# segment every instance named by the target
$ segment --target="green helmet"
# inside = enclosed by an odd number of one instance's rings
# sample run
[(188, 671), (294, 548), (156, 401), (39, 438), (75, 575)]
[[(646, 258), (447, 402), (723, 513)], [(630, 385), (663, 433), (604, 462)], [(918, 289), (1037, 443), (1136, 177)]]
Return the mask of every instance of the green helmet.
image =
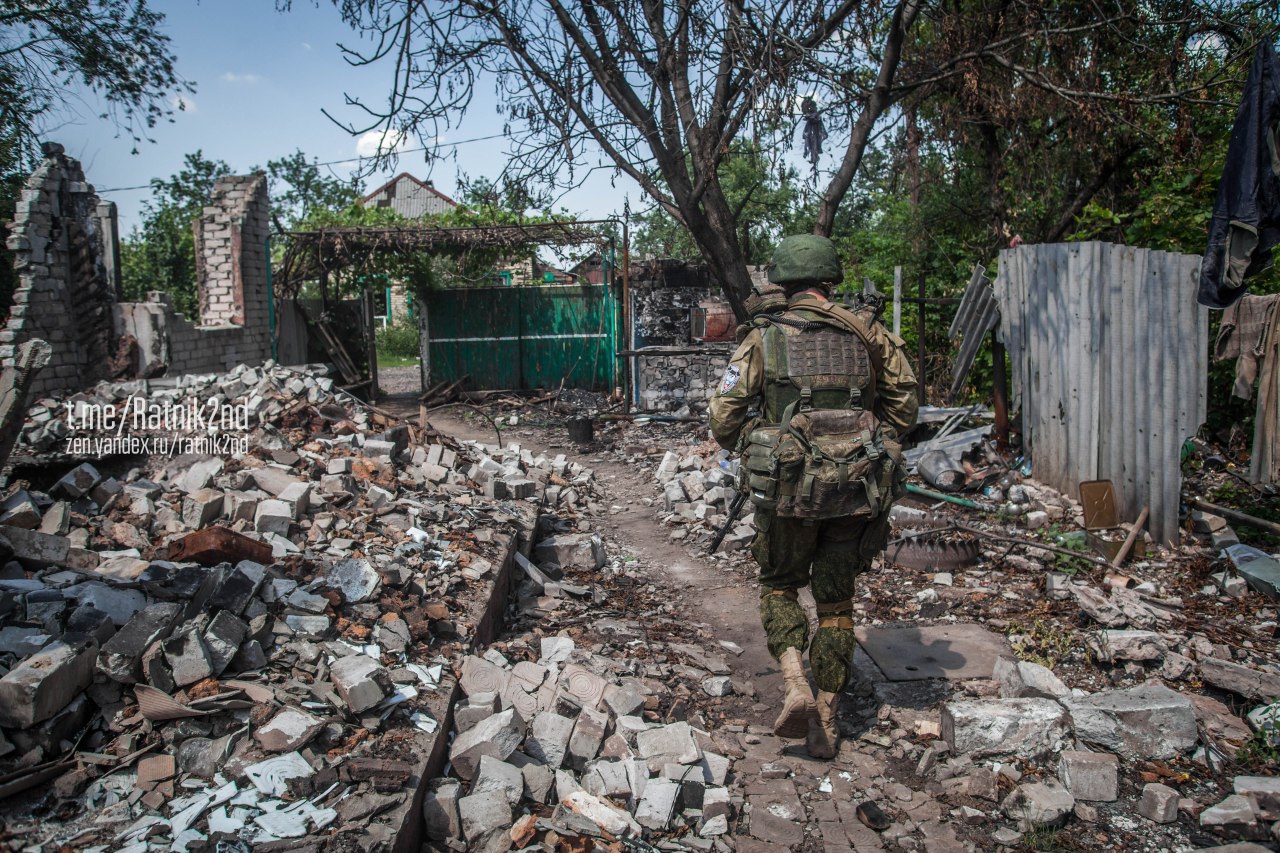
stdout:
[(773, 283), (783, 285), (801, 282), (825, 282), (838, 283), (843, 280), (843, 273), (836, 247), (829, 238), (810, 234), (785, 237), (775, 251), (768, 269), (768, 280)]

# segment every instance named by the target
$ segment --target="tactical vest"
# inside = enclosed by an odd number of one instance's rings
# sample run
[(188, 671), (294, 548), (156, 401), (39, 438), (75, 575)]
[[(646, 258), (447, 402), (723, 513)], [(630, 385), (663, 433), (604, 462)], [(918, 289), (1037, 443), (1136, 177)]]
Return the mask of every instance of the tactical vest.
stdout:
[(848, 313), (829, 303), (798, 306), (781, 314), (759, 316), (752, 322), (762, 333), (764, 361), (763, 414), (766, 422), (750, 432), (744, 461), (752, 503), (780, 516), (813, 519), (881, 515), (904, 490), (905, 475), (898, 444), (882, 430), (874, 412), (876, 378), (882, 366), (875, 363), (863, 329)]

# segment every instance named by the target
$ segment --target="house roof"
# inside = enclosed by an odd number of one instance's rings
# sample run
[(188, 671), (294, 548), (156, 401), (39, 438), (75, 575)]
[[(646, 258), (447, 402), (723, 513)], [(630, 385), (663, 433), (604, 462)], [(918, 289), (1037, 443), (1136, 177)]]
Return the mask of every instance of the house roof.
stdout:
[(382, 193), (388, 190), (403, 179), (407, 179), (422, 188), (437, 196), (451, 206), (456, 207), (458, 203), (438, 190), (430, 183), (421, 180), (407, 172), (402, 172), (360, 199), (358, 203), (362, 205)]

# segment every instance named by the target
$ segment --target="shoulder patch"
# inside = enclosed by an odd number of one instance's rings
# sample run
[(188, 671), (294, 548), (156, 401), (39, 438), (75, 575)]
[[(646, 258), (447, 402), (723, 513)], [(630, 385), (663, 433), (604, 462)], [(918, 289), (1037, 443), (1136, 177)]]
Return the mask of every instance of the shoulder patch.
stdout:
[(740, 368), (735, 365), (731, 365), (726, 369), (719, 391), (720, 394), (725, 394), (732, 390), (737, 384), (740, 378), (741, 374)]

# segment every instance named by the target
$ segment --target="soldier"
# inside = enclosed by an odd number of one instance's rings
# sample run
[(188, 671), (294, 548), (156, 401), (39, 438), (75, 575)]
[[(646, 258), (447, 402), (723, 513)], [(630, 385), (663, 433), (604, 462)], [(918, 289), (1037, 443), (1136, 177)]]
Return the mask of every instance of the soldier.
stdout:
[[(889, 538), (888, 508), (904, 492), (905, 473), (897, 438), (914, 424), (918, 405), (915, 377), (903, 353), (903, 342), (884, 327), (831, 302), (833, 288), (844, 276), (832, 241), (812, 234), (784, 238), (768, 269), (769, 282), (783, 286), (786, 308), (754, 316), (710, 404), (711, 433), (724, 448), (742, 453), (758, 530), (751, 548), (759, 567), (761, 617), (770, 653), (780, 662), (786, 690), (783, 710), (773, 725), (777, 736), (792, 738), (806, 737), (808, 754), (818, 758), (834, 758), (838, 743), (836, 703), (849, 678), (855, 643), (851, 601), (856, 576), (868, 569)], [(808, 619), (798, 601), (798, 588), (810, 584), (820, 620), (810, 647)], [(805, 647), (818, 689), (816, 702), (803, 667)]]

